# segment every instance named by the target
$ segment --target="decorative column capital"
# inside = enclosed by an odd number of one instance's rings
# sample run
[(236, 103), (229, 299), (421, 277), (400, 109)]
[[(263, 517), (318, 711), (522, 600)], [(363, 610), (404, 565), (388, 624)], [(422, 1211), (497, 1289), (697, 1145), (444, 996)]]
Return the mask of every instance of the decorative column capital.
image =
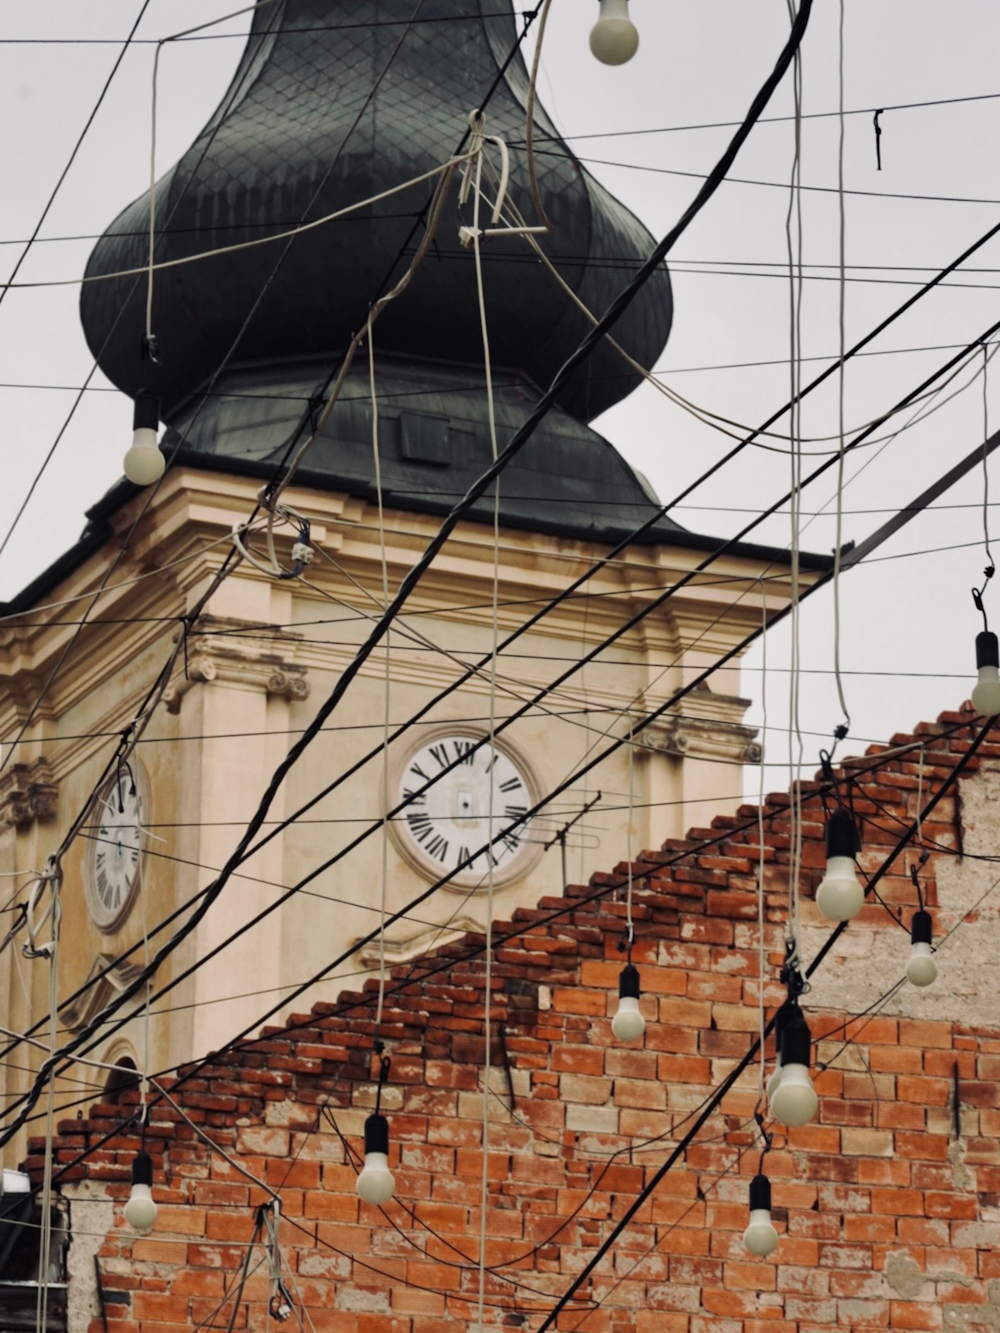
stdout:
[(30, 763), (14, 763), (0, 779), (0, 820), (5, 825), (23, 829), (35, 822), (50, 822), (56, 818), (58, 807), (58, 788), (47, 759), (41, 757)]
[[(290, 660), (297, 645), (296, 638), (266, 624), (203, 616), (188, 639), (187, 654), (180, 657), (175, 675), (162, 698), (169, 713), (178, 714), (184, 696), (194, 685), (219, 683), (240, 686), (298, 702), (308, 698), (310, 690), (305, 668)], [(263, 651), (259, 631), (266, 631), (272, 636), (280, 635), (283, 652)]]

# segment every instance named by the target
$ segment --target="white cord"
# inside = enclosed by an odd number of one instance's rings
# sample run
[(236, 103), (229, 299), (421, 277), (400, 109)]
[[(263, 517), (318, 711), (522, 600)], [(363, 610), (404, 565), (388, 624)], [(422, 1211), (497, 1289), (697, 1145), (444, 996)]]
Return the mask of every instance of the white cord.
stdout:
[(627, 882), (626, 915), (627, 940), (630, 951), (634, 940), (634, 931), (632, 910), (633, 904), (633, 842), (634, 788), (634, 766), (635, 740), (632, 732), (633, 722), (631, 708), (627, 714), (629, 730), (628, 755), (628, 814), (627, 837)]
[[(39, 1286), (36, 1308), (36, 1333), (48, 1333), (48, 1305), (51, 1252), (51, 1224), (55, 1099), (55, 1079), (48, 1079), (45, 1125), (45, 1147), (41, 1207), (42, 1213), (38, 1280)], [(48, 951), (49, 977), (48, 995), (49, 1013), (49, 1058), (54, 1058), (58, 1049), (58, 953), (61, 922), (60, 876), (56, 874), (51, 877), (52, 942)]]
[(468, 154), (462, 154), (420, 175), (369, 198), (285, 231), (231, 245), (155, 263), (109, 273), (87, 275), (61, 280), (0, 284), (0, 289), (52, 287), (112, 281), (131, 276), (141, 276), (245, 250), (276, 241), (289, 239), (332, 222), (441, 175), (467, 160)]
[[(794, 58), (793, 75), (795, 125), (794, 151), (789, 202), (785, 226), (789, 268), (790, 324), (791, 450), (790, 518), (791, 522), (791, 667), (789, 679), (790, 864), (789, 869), (789, 936), (796, 966), (800, 936), (799, 897), (802, 847), (801, 772), (804, 749), (799, 713), (800, 655), (800, 574), (801, 405), (799, 398), (801, 383), (801, 311), (803, 290), (802, 271), (803, 230), (801, 196), (801, 149), (802, 71), (801, 52), (797, 51)], [(788, 1), (790, 22), (794, 23), (797, 11), (793, 0)], [(793, 217), (795, 221), (795, 239), (793, 244)]]
[(989, 517), (989, 478), (987, 446), (989, 438), (988, 396), (988, 365), (993, 353), (988, 353), (985, 344), (983, 350), (983, 432), (984, 436), (983, 453), (983, 525), (985, 549), (990, 568), (994, 567), (990, 548)]
[(767, 633), (768, 627), (766, 582), (762, 577), (760, 581), (762, 593), (762, 624), (761, 645), (762, 649), (761, 692), (762, 720), (760, 746), (761, 752), (758, 783), (758, 827), (759, 861), (757, 880), (758, 935), (758, 988), (759, 1047), (760, 1053), (758, 1095), (762, 1102), (765, 1094), (765, 998), (766, 964), (765, 931), (765, 824), (764, 816), (766, 743), (768, 719), (767, 706)]
[[(375, 1025), (376, 1036), (380, 1033), (385, 993), (385, 927), (387, 900), (388, 851), (388, 811), (391, 805), (389, 790), (389, 744), (391, 688), (390, 629), (385, 639), (384, 696), (382, 764), (383, 806), (382, 831), (379, 941), (379, 986)], [(372, 443), (377, 500), (379, 541), (380, 545), (383, 609), (387, 611), (389, 604), (388, 579), (379, 442), (379, 419), (376, 389), (372, 318), (370, 313), (367, 326), (369, 371), (372, 417)]]
[(838, 198), (839, 210), (839, 311), (838, 423), (840, 436), (837, 477), (836, 526), (833, 578), (834, 668), (836, 687), (845, 725), (849, 726), (849, 717), (841, 671), (841, 621), (840, 588), (845, 448), (845, 370), (844, 359), (846, 352), (846, 217), (844, 183), (845, 116), (844, 111), (844, 50), (845, 0), (840, 0), (839, 15), (839, 44), (838, 67), (839, 89)]
[[(482, 1125), (482, 1161), (478, 1282), (478, 1333), (484, 1333), (488, 1190), (489, 1111), (491, 1062), (492, 935), (494, 902), (494, 859), (493, 850), (494, 816), (494, 786), (492, 761), (489, 769), (487, 877), (487, 895), (485, 933), (484, 1065)], [(498, 448), (489, 336), (482, 267), (479, 221), (483, 152), (481, 147), (476, 161), (473, 209), (473, 242), (479, 310), (483, 349), (492, 456), (495, 463), (498, 455)], [(489, 752), (491, 761), (495, 759), (496, 700), (498, 637), (499, 537), (500, 482), (498, 477), (494, 483), (494, 534), (492, 608), (492, 648), (489, 701)]]

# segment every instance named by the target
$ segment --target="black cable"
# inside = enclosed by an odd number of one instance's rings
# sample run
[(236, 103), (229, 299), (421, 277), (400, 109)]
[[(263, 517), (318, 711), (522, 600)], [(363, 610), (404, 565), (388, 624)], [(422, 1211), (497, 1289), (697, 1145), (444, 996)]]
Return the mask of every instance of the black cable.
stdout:
[(101, 90), (96, 102), (44, 207), (38, 221), (21, 254), (18, 258), (9, 277), (4, 284), (0, 284), (0, 304), (2, 304), (10, 285), (14, 280), (37, 237), (90, 129), (130, 46), (134, 44), (134, 35), (150, 4), (150, 0), (143, 0), (139, 13)]
[[(559, 1299), (536, 1333), (546, 1333), (565, 1306), (587, 1280), (676, 1162), (682, 1156), (698, 1129), (721, 1102), (725, 1095), (758, 1054), (760, 1047), (760, 1037), (754, 1037), (749, 1048), (722, 1082), (710, 1104), (701, 1114), (692, 1129), (667, 1160), (653, 1174), (588, 1262)], [(914, 831), (927, 818), (972, 759), (991, 731), (991, 719), (983, 727), (911, 827)], [(840, 922), (832, 931), (806, 970), (805, 979), (812, 977), (832, 947), (847, 927), (848, 922)], [(877, 884), (900, 853), (908, 845), (913, 834), (908, 830), (870, 879), (866, 893)], [(764, 1028), (765, 1037), (773, 1030), (775, 1019), (773, 1015)]]
[[(774, 68), (754, 100), (746, 118), (691, 205), (654, 250), (641, 269), (556, 374), (548, 390), (496, 460), (451, 511), (420, 558), (401, 582), (396, 595), (341, 677), (304, 734), (279, 765), (236, 848), (190, 918), (168, 943), (162, 946), (137, 979), (123, 989), (87, 1027), (92, 1030), (103, 1023), (128, 1002), (205, 915), (241, 861), (259, 829), (284, 778), (316, 736), (421, 579), (465, 513), (523, 447), (552, 406), (564, 384), (616, 322), (718, 188), (786, 70), (805, 33), (813, 0), (803, 0), (788, 40)], [(509, 54), (484, 102), (484, 107), (520, 48), (519, 41)], [(36, 1099), (55, 1059), (54, 1055), (42, 1065), (33, 1095)], [(63, 1049), (61, 1059), (84, 1043), (90, 1033), (85, 1028)], [(14, 1130), (7, 1130), (7, 1137), (0, 1136), (1, 1146)]]
[[(702, 173), (635, 163), (617, 162), (613, 160), (579, 157), (573, 154), (553, 150), (535, 149), (539, 156), (556, 157), (579, 164), (604, 166), (613, 168), (693, 179), (707, 179)], [(973, 197), (926, 195), (855, 189), (844, 189), (844, 195), (924, 202), (940, 202), (991, 205), (1000, 204), (1000, 199)], [(787, 192), (789, 187), (786, 182), (731, 177), (727, 177), (727, 183), (778, 189)], [(804, 191), (839, 195), (840, 187), (797, 184), (795, 188)]]
[[(537, 1333), (542, 1333), (571, 1299), (661, 1180), (692, 1143), (697, 1133), (719, 1104), (727, 1091), (758, 1054), (760, 1039), (755, 1037), (748, 1050), (737, 1065), (704, 1104), (692, 1128), (666, 1161), (662, 1164), (584, 1270), (559, 1300)], [(915, 822), (884, 860), (872, 879), (873, 886), (887, 871), (889, 867), (911, 839), (913, 831), (923, 823), (971, 761), (989, 733), (991, 725), (988, 721), (945, 778)], [(131, 1119), (107, 1132), (67, 1163), (61, 1165), (55, 1176), (56, 1181), (122, 1132), (144, 1112), (138, 1107)], [(829, 949), (846, 927), (846, 921), (836, 928), (807, 970), (806, 977), (813, 976)], [(184, 1082), (208, 1061), (218, 1059), (219, 1053), (213, 1053), (185, 1071), (179, 1082)], [(591, 899), (580, 899), (552, 916), (577, 911)], [(436, 970), (455, 967), (455, 959), (444, 959)], [(614, 886), (607, 886), (590, 897), (597, 898), (614, 891)], [(720, 834), (720, 839), (731, 839), (738, 830), (729, 829)], [(522, 931), (537, 928), (539, 922), (534, 921), (523, 926)], [(496, 943), (501, 946), (518, 932), (512, 932)], [(774, 1017), (765, 1027), (765, 1036), (773, 1030)], [(357, 1004), (371, 1003), (372, 996), (360, 997)], [(697, 854), (704, 849), (699, 847), (682, 854)], [(749, 819), (744, 827), (749, 830), (757, 822)], [(482, 952), (485, 946), (479, 946), (469, 956)], [(317, 1020), (312, 1016), (306, 1023), (313, 1026)], [(784, 807), (779, 807), (772, 814), (784, 813)]]
[[(745, 647), (763, 632), (762, 628), (758, 627), (752, 634), (747, 637), (741, 645), (722, 658), (714, 667), (710, 668), (700, 676), (697, 680), (690, 682), (688, 686), (681, 690), (658, 710), (653, 714), (651, 718), (647, 718), (639, 724), (637, 729), (640, 730), (649, 724), (651, 720), (657, 716), (663, 711), (672, 706), (689, 691), (694, 688), (711, 674), (738, 652), (742, 652)], [(251, 928), (272, 911), (278, 907), (299, 889), (300, 889), (318, 874), (321, 873), (337, 860), (346, 855), (361, 841), (370, 834), (372, 830), (370, 828), (367, 833), (362, 834), (338, 854), (291, 889), (268, 908), (249, 922), (245, 924), (240, 933)], [(585, 773), (605, 758), (623, 742), (615, 741), (600, 755), (596, 757), (581, 771), (574, 773), (571, 779), (557, 787), (554, 793), (550, 793), (548, 797), (542, 802), (538, 803), (537, 807), (529, 811), (524, 815), (514, 824), (510, 827), (515, 829), (538, 813), (538, 812), (547, 801), (552, 799), (552, 795), (559, 795), (569, 785), (579, 779), (581, 772)], [(443, 884), (445, 883), (468, 864), (471, 864), (475, 857), (469, 857), (467, 863), (457, 867), (450, 874), (439, 881), (423, 894), (419, 896), (403, 910), (407, 911), (421, 902)], [(65, 1051), (58, 1056), (53, 1058), (57, 1063), (59, 1059), (65, 1058), (66, 1051), (73, 1050), (81, 1043), (87, 1039), (90, 1034), (85, 1028), (74, 1041), (69, 1044)], [(297, 816), (292, 816), (290, 820), (276, 826), (253, 850), (254, 852), (268, 840), (272, 837), (290, 822), (294, 820)], [(197, 910), (203, 912), (206, 906), (206, 896), (213, 891), (218, 883), (218, 878), (200, 895), (201, 901), (201, 907)], [(102, 1024), (105, 1020), (114, 1010), (117, 1006), (115, 1002), (108, 1006), (107, 1011), (103, 1014), (95, 1024), (91, 1025), (91, 1032), (97, 1028), (98, 1024)], [(296, 994), (300, 993), (311, 984), (320, 979), (328, 971), (339, 964), (344, 959), (339, 959), (336, 963), (332, 964), (328, 967), (317, 977), (312, 979), (302, 987)], [(814, 592), (828, 581), (829, 573), (824, 578), (820, 579), (809, 588), (803, 596), (807, 596)], [(806, 484), (824, 471), (837, 460), (833, 458), (818, 469), (806, 480)], [(222, 944), (204, 959), (202, 959), (198, 965), (200, 965), (207, 961), (223, 948), (228, 946), (234, 937), (232, 937)], [(174, 938), (168, 946), (165, 946), (166, 952), (170, 952), (170, 946), (189, 929), (191, 923), (186, 923), (185, 927)], [(656, 603), (653, 603), (638, 614), (631, 623), (635, 623), (652, 610)], [(769, 623), (769, 626), (776, 623), (787, 614), (788, 608), (784, 609), (786, 610), (776, 614)], [(178, 977), (160, 993), (161, 995), (185, 978), (187, 972)], [(376, 937), (377, 931), (358, 943), (357, 947), (369, 942)], [(286, 997), (275, 1009), (269, 1012), (269, 1017), (271, 1012), (275, 1012), (286, 1004), (290, 998), (295, 998), (294, 994), (292, 997)], [(542, 697), (561, 682), (559, 679), (555, 684), (542, 691)], [(926, 387), (926, 382), (911, 393), (910, 397), (920, 392)], [(873, 422), (867, 430), (872, 431), (878, 428), (879, 422)], [(499, 834), (491, 841), (495, 841), (511, 830), (508, 829)], [(36, 1079), (36, 1087), (35, 1096), (37, 1097), (41, 1085)], [(44, 1065), (42, 1070), (39, 1075), (39, 1079), (43, 1081), (45, 1066)], [(950, 363), (937, 373), (945, 373), (951, 363)], [(900, 511), (910, 513), (918, 511), (912, 508), (907, 511)], [(508, 725), (506, 724), (514, 718), (506, 719), (502, 725)], [(560, 679), (565, 679), (572, 671), (563, 674), (565, 675)], [(778, 503), (779, 505), (785, 503), (787, 497)], [(475, 855), (479, 855), (483, 852), (481, 848)], [(859, 441), (855, 440), (850, 447), (852, 447)], [(961, 358), (961, 353), (958, 358), (954, 358), (953, 361)], [(137, 984), (142, 984), (140, 978)], [(118, 1026), (121, 1026), (122, 1020), (120, 1020)], [(432, 783), (427, 783), (426, 786), (432, 785)], [(697, 571), (692, 571), (692, 576)], [(449, 771), (446, 769), (441, 772)], [(619, 634), (624, 631), (618, 631)], [(392, 813), (398, 813), (397, 810)], [(350, 955), (344, 955), (345, 958)], [(47, 1065), (52, 1062), (46, 1062)], [(898, 410), (898, 406), (897, 408), (892, 410)], [(160, 953), (164, 953), (163, 949)], [(382, 826), (379, 823), (378, 827)], [(372, 828), (377, 827), (373, 825)], [(512, 716), (516, 717), (516, 714)], [(301, 814), (301, 811), (297, 813)]]

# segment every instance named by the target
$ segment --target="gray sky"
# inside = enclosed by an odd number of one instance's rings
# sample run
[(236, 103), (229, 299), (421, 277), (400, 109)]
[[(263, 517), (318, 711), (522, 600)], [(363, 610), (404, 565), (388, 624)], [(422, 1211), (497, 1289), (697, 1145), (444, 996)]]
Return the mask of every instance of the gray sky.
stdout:
[[(674, 252), (675, 326), (659, 367), (675, 390), (719, 415), (754, 426), (788, 399), (789, 306), (784, 229), (794, 140), (790, 123), (759, 125), (730, 174), (782, 187), (726, 183)], [(968, 590), (982, 573), (982, 477), (977, 473), (881, 550), (879, 561), (844, 579), (842, 649), (853, 739), (887, 737), (966, 699), (974, 673), (974, 636), (980, 626)], [(944, 201), (851, 194), (847, 199), (847, 341), (854, 341), (996, 222), (1000, 214), (999, 99), (883, 114), (883, 171), (877, 172), (871, 112), (847, 120), (845, 172), (847, 190), (944, 197)], [(786, 38), (787, 6), (780, 0), (713, 0), (709, 3), (631, 0), (642, 46), (632, 65), (608, 71), (591, 60), (585, 36), (598, 7), (589, 0), (555, 0), (544, 55), (540, 97), (568, 137), (740, 120)], [(10, 38), (125, 37), (140, 0), (41, 0), (2, 10), (0, 57), (0, 241), (29, 236), (117, 54), (116, 46), (13, 44)], [(1000, 92), (993, 66), (1000, 39), (1000, 8), (981, 0), (946, 7), (923, 0), (846, 0), (846, 107), (865, 108)], [(0, 559), (0, 597), (15, 592), (77, 537), (85, 509), (117, 478), (130, 430), (131, 404), (115, 392), (85, 395), (15, 536)], [(130, 50), (41, 235), (97, 234), (148, 182), (151, 45)], [(983, 439), (982, 378), (925, 422), (884, 446), (868, 447), (848, 463), (843, 537), (860, 539)], [(697, 190), (698, 180), (665, 172), (707, 172), (733, 131), (710, 129), (574, 140), (576, 152), (659, 235), (666, 231)], [(77, 286), (9, 292), (0, 307), (0, 382), (75, 386), (91, 368), (77, 313)], [(668, 500), (719, 456), (730, 443), (645, 387), (596, 423)], [(158, 175), (185, 149), (216, 105), (239, 56), (240, 40), (215, 40), (171, 46), (161, 63)], [(984, 246), (954, 286), (930, 296), (873, 345), (874, 351), (972, 342), (1000, 313), (1000, 243)], [(0, 533), (5, 531), (74, 401), (69, 391), (0, 388), (7, 484), (0, 496)], [(788, 456), (751, 448), (674, 515), (691, 528), (725, 535), (788, 488)], [(809, 267), (803, 307), (803, 355), (823, 358), (837, 352), (837, 195), (816, 191), (803, 196), (804, 254)], [(840, 717), (833, 684), (831, 597), (824, 591), (802, 610), (802, 719), (808, 768)], [(908, 351), (853, 361), (846, 377), (846, 425), (859, 426), (890, 406), (947, 359), (949, 351)], [(839, 0), (818, 0), (804, 47), (804, 111), (836, 110)], [(156, 38), (231, 11), (216, 0), (152, 0), (138, 36)], [(805, 122), (802, 181), (836, 187), (838, 126), (832, 118)], [(20, 272), (20, 280), (77, 277), (92, 244), (86, 241), (37, 244)], [(789, 639), (783, 628), (768, 643), (768, 702), (771, 727), (787, 726)], [(804, 437), (831, 436), (837, 429), (837, 394), (834, 387), (811, 396), (803, 412)], [(825, 551), (834, 546), (833, 518), (823, 516), (806, 528), (802, 546)], [(810, 514), (832, 499), (834, 472), (805, 492), (802, 509)], [(760, 722), (760, 652), (750, 655), (744, 686)], [(761, 527), (758, 539), (784, 545), (791, 535), (787, 516)], [(988, 376), (991, 421), (1000, 427), (1000, 359)], [(789, 113), (792, 92), (787, 80), (767, 114)], [(788, 744), (777, 730), (769, 739), (769, 758), (780, 764)], [(967, 549), (900, 559), (907, 552), (965, 543)], [(5, 277), (20, 247), (0, 245), (0, 271)], [(1000, 628), (1000, 574), (988, 603)], [(786, 776), (777, 768), (768, 771), (768, 787), (778, 788)], [(992, 493), (1000, 503), (1000, 459)], [(807, 362), (806, 378), (827, 363)], [(966, 372), (941, 397), (972, 378)]]

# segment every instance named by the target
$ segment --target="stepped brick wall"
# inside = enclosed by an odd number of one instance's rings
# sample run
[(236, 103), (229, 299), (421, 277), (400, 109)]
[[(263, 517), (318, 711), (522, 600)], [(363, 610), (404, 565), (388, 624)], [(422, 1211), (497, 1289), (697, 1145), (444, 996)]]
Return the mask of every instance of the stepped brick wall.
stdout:
[[(240, 1287), (256, 1206), (268, 1197), (253, 1177), (281, 1195), (281, 1249), (295, 1311), (288, 1326), (324, 1333), (456, 1333), (477, 1321), (483, 1099), (485, 966), (478, 938), (470, 937), (392, 973), (382, 1029), (392, 1063), (382, 1105), (389, 1117), (397, 1197), (382, 1210), (359, 1202), (354, 1183), (363, 1121), (374, 1105), (373, 984), (264, 1032), (260, 1040), (180, 1073), (151, 1111), (146, 1145), (155, 1159), (159, 1219), (151, 1235), (138, 1239), (120, 1220), (137, 1133), (115, 1131), (133, 1106), (96, 1106), (89, 1119), (62, 1124), (55, 1153), (71, 1212), (105, 1192), (117, 1200), (112, 1226), (96, 1253), (104, 1311), (86, 1295), (90, 1333), (185, 1333), (202, 1328), (267, 1328), (268, 1276), (256, 1250)], [(766, 1160), (780, 1242), (770, 1259), (752, 1259), (743, 1248), (748, 1182), (758, 1167), (758, 1068), (743, 1074), (558, 1321), (561, 1329), (598, 1333), (805, 1333), (833, 1329), (1000, 1330), (1000, 1008), (995, 1030), (919, 1016), (920, 996), (853, 1018), (850, 992), (835, 1007), (803, 1003), (814, 1033), (819, 1116), (805, 1128), (777, 1132)], [(746, 807), (635, 863), (635, 959), (642, 974), (645, 1037), (625, 1047), (612, 1036), (624, 921), (623, 866), (499, 926), (493, 967), (485, 1323), (534, 1331), (688, 1127), (692, 1116), (745, 1052), (758, 1028), (757, 826), (755, 809)], [(920, 780), (926, 800), (960, 760), (976, 731), (968, 715), (951, 714), (919, 729), (928, 742), (921, 780), (914, 755), (856, 763), (855, 810), (865, 823), (863, 865), (875, 870), (913, 817)], [(765, 888), (768, 1013), (780, 1002), (789, 856), (789, 800), (778, 794), (765, 806)], [(961, 799), (948, 793), (922, 830), (934, 852), (920, 875), (937, 919), (939, 870), (962, 850)], [(812, 899), (823, 861), (820, 783), (804, 785), (803, 921), (819, 927)], [(871, 902), (846, 933), (870, 932), (870, 965), (891, 987), (899, 974), (880, 960), (879, 948), (899, 930), (883, 906)], [(879, 889), (889, 907), (914, 907), (912, 845), (897, 856)], [(989, 742), (961, 778), (966, 791), (1000, 756), (1000, 743)]]

